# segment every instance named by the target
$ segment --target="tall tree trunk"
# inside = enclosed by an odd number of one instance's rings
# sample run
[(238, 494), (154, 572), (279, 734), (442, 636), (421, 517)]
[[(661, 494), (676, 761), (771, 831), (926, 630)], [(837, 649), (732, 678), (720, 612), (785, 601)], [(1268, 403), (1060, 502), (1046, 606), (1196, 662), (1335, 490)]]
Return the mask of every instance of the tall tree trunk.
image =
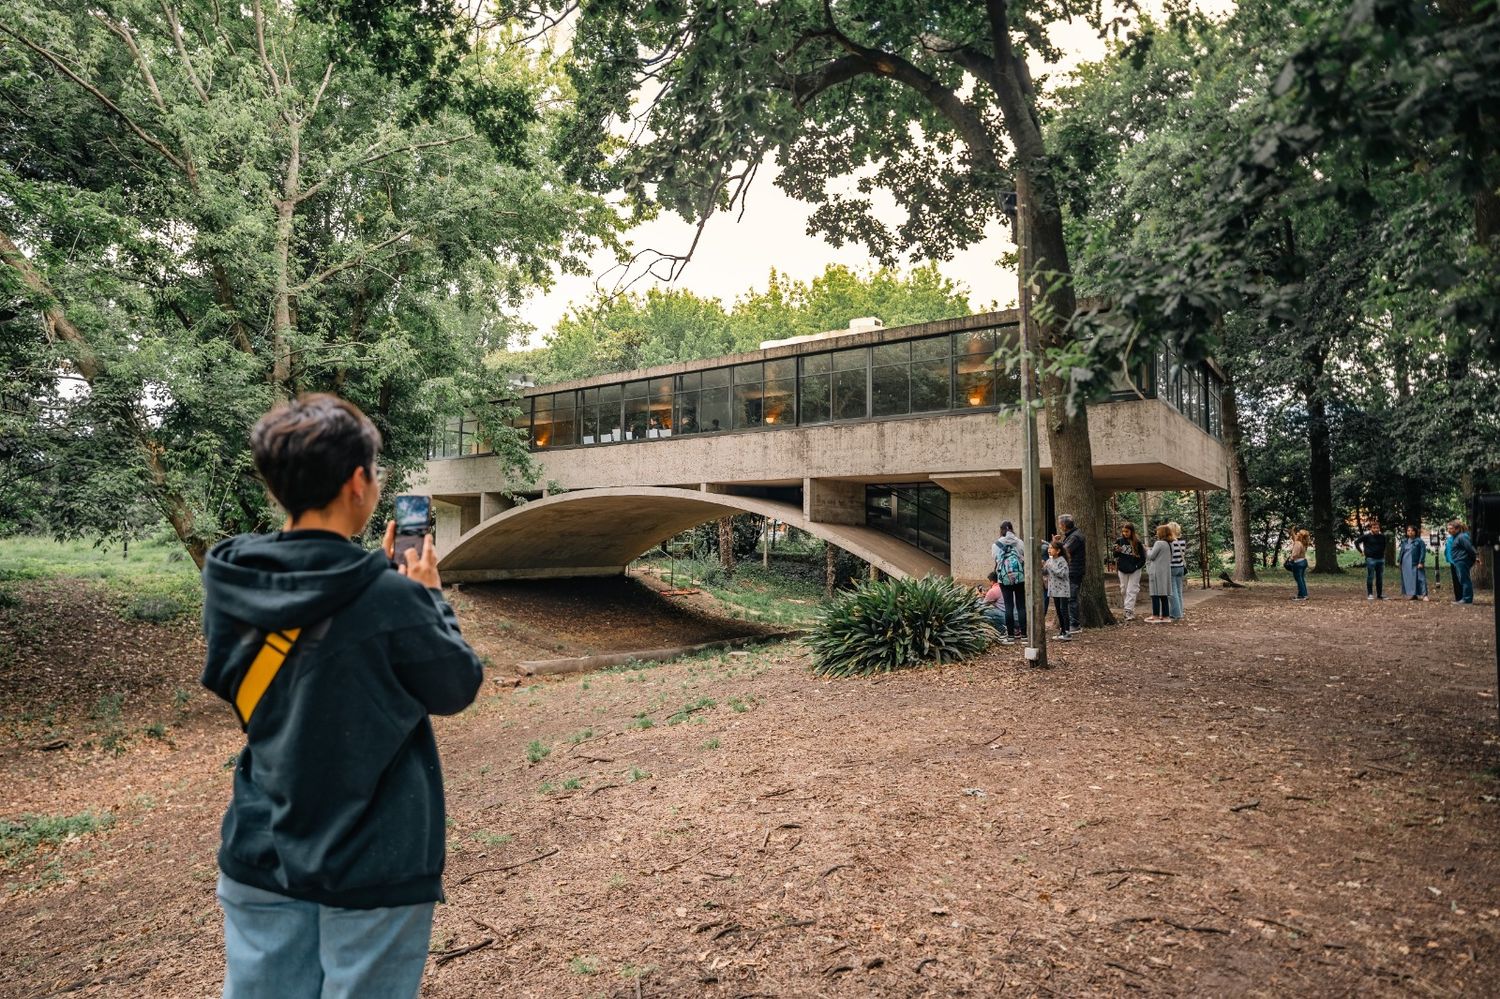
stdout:
[(718, 531), (720, 563), (726, 575), (732, 575), (735, 568), (733, 517), (723, 517), (718, 522)]
[(1321, 574), (1341, 573), (1337, 558), (1337, 540), (1333, 496), (1333, 474), (1330, 432), (1323, 384), (1326, 361), (1326, 343), (1314, 338), (1306, 353), (1306, 375), (1301, 386), (1308, 413), (1309, 470), (1311, 499), (1312, 535), (1315, 548), (1315, 562), (1312, 572)]
[(1228, 462), (1229, 493), (1234, 564), (1232, 574), (1234, 580), (1244, 582), (1258, 579), (1253, 559), (1249, 515), (1249, 488), (1248, 467), (1243, 445), (1243, 436), (1239, 420), (1234, 378), (1227, 372), (1222, 394), (1222, 417)]

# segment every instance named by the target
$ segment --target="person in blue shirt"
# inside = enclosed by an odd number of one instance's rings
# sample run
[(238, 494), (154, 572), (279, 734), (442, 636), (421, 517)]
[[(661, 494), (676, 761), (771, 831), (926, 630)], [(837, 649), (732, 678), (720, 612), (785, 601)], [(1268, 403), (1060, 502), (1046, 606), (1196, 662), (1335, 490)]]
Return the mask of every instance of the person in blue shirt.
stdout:
[(1454, 520), (1448, 524), (1449, 541), (1446, 546), (1454, 582), (1454, 603), (1473, 604), (1472, 570), (1477, 558), (1477, 551), (1467, 530), (1460, 521)]

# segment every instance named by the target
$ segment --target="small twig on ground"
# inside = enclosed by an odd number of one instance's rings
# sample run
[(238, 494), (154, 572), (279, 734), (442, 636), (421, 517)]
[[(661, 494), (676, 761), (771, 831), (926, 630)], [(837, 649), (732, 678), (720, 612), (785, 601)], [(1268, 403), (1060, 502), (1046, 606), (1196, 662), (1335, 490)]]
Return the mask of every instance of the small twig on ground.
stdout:
[(1289, 794), (1284, 796), (1284, 800), (1310, 802), (1315, 800), (1313, 797), (1300, 795), (1293, 795)]
[(495, 943), (494, 938), (487, 937), (477, 943), (464, 947), (439, 953), (435, 957), (435, 966), (441, 966), (467, 954), (490, 947)]
[(916, 964), (914, 971), (915, 974), (920, 975), (927, 964), (938, 963), (938, 959), (929, 957), (923, 959)]
[(787, 787), (773, 790), (761, 793), (758, 797), (762, 799), (775, 797), (789, 793), (796, 788), (789, 786)]
[(814, 919), (806, 919), (804, 920), (795, 920), (767, 927), (755, 928), (745, 931), (750, 934), (760, 934), (774, 932), (786, 929), (799, 928), (814, 925), (817, 921)]
[(741, 925), (737, 923), (729, 923), (712, 936), (711, 940), (717, 940), (742, 929)]
[(786, 829), (798, 829), (802, 828), (801, 823), (784, 823), (767, 829), (761, 849), (763, 851), (768, 848), (769, 840), (771, 836), (774, 832)]
[(614, 733), (605, 733), (580, 740), (572, 744), (568, 752), (571, 754), (577, 750), (577, 748), (585, 744), (609, 738)]
[(1125, 874), (1141, 874), (1178, 877), (1178, 873), (1160, 869), (1137, 867), (1113, 867), (1104, 869), (1093, 870), (1087, 873), (1091, 876)]
[(1142, 973), (1116, 962), (1110, 961), (1105, 961), (1104, 965), (1108, 967), (1112, 967), (1137, 977), (1145, 977)]
[(608, 789), (621, 787), (622, 785), (615, 783), (607, 783), (590, 790), (589, 797)]
[(536, 856), (512, 864), (496, 867), (477, 870), (469, 873), (458, 880), (457, 884), (466, 884), (479, 874), (505, 872), (547, 858), (559, 852), (559, 848), (552, 848)]
[(586, 755), (580, 755), (577, 759), (589, 762), (598, 763), (611, 763), (615, 762), (614, 758), (609, 758)]
[(820, 873), (819, 878), (825, 878), (839, 870), (853, 867), (853, 864), (842, 863), (831, 866)]
[(1310, 937), (1312, 934), (1304, 928), (1283, 922), (1273, 918), (1262, 916), (1255, 916), (1250, 918), (1279, 927), (1302, 936)]
[(1230, 931), (1223, 928), (1206, 925), (1198, 926), (1183, 924), (1161, 916), (1149, 915), (1145, 916), (1127, 917), (1115, 921), (1117, 926), (1129, 923), (1156, 922), (1187, 932), (1222, 934), (1228, 935)]
[(1234, 812), (1238, 812), (1253, 809), (1258, 809), (1261, 804), (1261, 800), (1257, 798), (1246, 802), (1230, 806), (1229, 811)]
[(703, 848), (698, 851), (687, 856), (678, 861), (663, 867), (641, 872), (644, 876), (655, 876), (679, 868), (690, 860), (697, 858), (710, 850), (712, 845)]
[(822, 975), (830, 977), (843, 973), (851, 972), (855, 969), (850, 965), (843, 964), (831, 966), (823, 970)]
[(986, 747), (996, 742), (1007, 734), (1008, 729), (1002, 729), (998, 734), (977, 745), (986, 746)]

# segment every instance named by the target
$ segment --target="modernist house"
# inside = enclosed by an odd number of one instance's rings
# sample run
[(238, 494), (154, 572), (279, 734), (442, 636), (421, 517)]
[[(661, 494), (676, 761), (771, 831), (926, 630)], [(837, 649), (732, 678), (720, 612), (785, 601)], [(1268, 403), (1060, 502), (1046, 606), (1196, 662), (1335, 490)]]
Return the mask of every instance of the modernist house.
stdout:
[[(437, 433), (420, 488), (433, 495), (444, 578), (471, 580), (621, 573), (633, 558), (697, 523), (742, 511), (772, 517), (825, 538), (894, 575), (938, 572), (975, 580), (989, 572), (989, 546), (1002, 519), (1020, 522), (1021, 421), (1014, 416), (1020, 385), (995, 354), (1018, 340), (1018, 313), (1004, 311), (893, 329), (860, 320), (845, 331), (770, 343), (753, 352), (525, 389), (520, 422), (551, 492), (508, 485), (471, 419), (455, 419)], [(1166, 355), (1131, 383), (1121, 377), (1110, 398), (1088, 407), (1096, 479), (1105, 490), (1218, 489), (1226, 485), (1226, 454), (1220, 439), (1221, 377), (1210, 364), (1179, 364)], [(1051, 473), (1045, 433), (1040, 456), (1044, 481)]]

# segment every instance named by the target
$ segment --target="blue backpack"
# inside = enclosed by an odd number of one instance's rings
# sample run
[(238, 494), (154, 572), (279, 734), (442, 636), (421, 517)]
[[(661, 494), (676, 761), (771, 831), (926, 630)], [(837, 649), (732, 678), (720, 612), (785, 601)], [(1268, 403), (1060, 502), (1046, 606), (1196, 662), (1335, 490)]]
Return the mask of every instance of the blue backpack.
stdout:
[(1014, 546), (1010, 545), (1001, 545), (1002, 555), (996, 566), (996, 572), (999, 582), (1003, 585), (1021, 585), (1024, 581), (1024, 565)]

